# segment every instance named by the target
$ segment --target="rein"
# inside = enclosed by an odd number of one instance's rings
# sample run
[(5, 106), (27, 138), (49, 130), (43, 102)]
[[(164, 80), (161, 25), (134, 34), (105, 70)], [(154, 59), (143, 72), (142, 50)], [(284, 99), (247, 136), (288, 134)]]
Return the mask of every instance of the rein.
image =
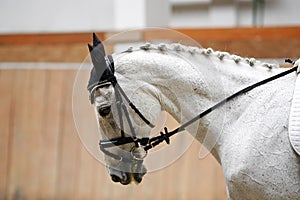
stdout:
[[(114, 89), (116, 100), (117, 111), (120, 123), (121, 135), (120, 137), (106, 140), (100, 140), (99, 144), (100, 146), (100, 150), (105, 154), (119, 161), (128, 162), (141, 162), (146, 157), (149, 150), (164, 142), (170, 145), (170, 137), (180, 132), (184, 131), (186, 127), (187, 127), (196, 121), (202, 118), (226, 103), (227, 102), (262, 85), (270, 82), (298, 70), (298, 65), (290, 69), (268, 78), (247, 87), (222, 100), (199, 114), (177, 128), (169, 132), (165, 126), (164, 131), (160, 132), (160, 135), (150, 138), (148, 137), (138, 138), (130, 118), (129, 113), (123, 99), (125, 100), (130, 107), (150, 128), (154, 128), (154, 126), (139, 110), (130, 100), (122, 88), (118, 83), (117, 79), (114, 74), (114, 62), (111, 55), (105, 55), (105, 51), (103, 45), (96, 35), (97, 34), (93, 34), (93, 46), (88, 44), (89, 49), (94, 67), (91, 72), (91, 76), (87, 88), (90, 93), (90, 100), (92, 105), (94, 102), (94, 95), (96, 90), (108, 84), (112, 85)], [(130, 152), (132, 157), (132, 159), (118, 155), (107, 150), (109, 148), (132, 143), (134, 144)], [(124, 122), (123, 115), (124, 115), (131, 132), (131, 136), (126, 138), (124, 131)], [(294, 64), (292, 60), (288, 59), (285, 61)]]
[[(118, 155), (112, 153), (106, 150), (107, 149), (115, 146), (119, 146), (131, 143), (135, 144), (131, 151), (132, 157), (136, 160), (142, 160), (146, 157), (148, 150), (152, 149), (163, 142), (170, 144), (170, 137), (180, 132), (184, 131), (186, 127), (199, 120), (218, 108), (222, 106), (227, 102), (260, 86), (282, 77), (293, 72), (297, 70), (297, 66), (290, 69), (268, 78), (247, 87), (239, 91), (224, 99), (202, 112), (201, 113), (172, 131), (168, 131), (166, 127), (164, 127), (164, 132), (160, 132), (161, 135), (150, 138), (137, 138), (133, 127), (132, 127), (130, 118), (121, 96), (123, 96), (128, 104), (135, 112), (149, 127), (153, 128), (155, 126), (150, 123), (147, 119), (129, 99), (124, 91), (118, 83), (116, 77), (112, 74), (113, 78), (110, 77), (111, 83), (114, 87), (116, 95), (117, 102), (118, 112), (120, 119), (121, 137), (107, 140), (100, 140), (100, 149), (107, 155), (117, 160), (121, 161), (130, 162), (131, 160)], [(126, 118), (132, 133), (132, 137), (125, 137), (123, 131), (123, 124), (121, 108), (124, 112)], [(108, 66), (112, 66), (111, 62)]]

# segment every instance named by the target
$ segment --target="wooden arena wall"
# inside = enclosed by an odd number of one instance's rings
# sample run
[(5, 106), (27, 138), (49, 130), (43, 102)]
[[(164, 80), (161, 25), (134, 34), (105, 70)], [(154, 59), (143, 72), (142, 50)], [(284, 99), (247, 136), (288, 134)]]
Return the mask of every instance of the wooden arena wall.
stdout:
[[(283, 58), (287, 57), (295, 59), (300, 57), (300, 27), (268, 27), (266, 28), (229, 28), (207, 29), (178, 29), (176, 30), (192, 38), (203, 47), (211, 47), (216, 50), (225, 51), (246, 57), (263, 58)], [(65, 34), (27, 34), (5, 35), (0, 35), (0, 62), (61, 62), (82, 62), (87, 55), (86, 44), (91, 41), (91, 33), (67, 33)], [(168, 35), (164, 36), (160, 35), (160, 33), (146, 32), (147, 33), (130, 38), (132, 40), (138, 40), (158, 37), (159, 38), (163, 37), (168, 38)], [(96, 33), (102, 40), (112, 35), (112, 33), (106, 32)]]
[[(68, 68), (44, 69), (50, 61), (53, 65), (58, 62), (57, 66), (64, 66), (60, 63), (81, 63), (88, 54), (86, 45), (91, 39), (90, 33), (75, 34), (38, 34), (16, 35), (0, 35), (0, 60), (2, 68), (0, 70), (0, 121), (0, 161), (0, 199), (11, 199), (15, 200), (24, 199), (131, 199), (203, 199), (211, 200), (226, 199), (225, 183), (221, 168), (210, 155), (204, 159), (198, 159), (200, 144), (195, 142), (182, 157), (172, 165), (161, 170), (146, 175), (142, 184), (125, 186), (113, 183), (108, 175), (104, 166), (93, 158), (86, 150), (80, 141), (75, 128), (72, 112), (72, 89), (77, 70)], [(184, 29), (178, 30), (196, 39), (203, 47), (212, 47), (218, 50), (224, 50), (244, 56), (266, 58), (300, 58), (300, 27), (274, 27), (269, 28), (206, 29)], [(22, 68), (27, 62), (40, 63), (38, 68)], [(108, 33), (98, 33), (103, 40), (107, 37)], [(146, 33), (143, 37), (147, 37)]]

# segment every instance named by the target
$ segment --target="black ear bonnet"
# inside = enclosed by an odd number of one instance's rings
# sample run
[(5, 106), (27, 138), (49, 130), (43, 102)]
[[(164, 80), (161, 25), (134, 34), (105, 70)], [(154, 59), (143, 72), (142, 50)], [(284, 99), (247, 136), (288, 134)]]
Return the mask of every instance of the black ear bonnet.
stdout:
[(94, 32), (93, 35), (93, 45), (88, 44), (88, 46), (90, 53), (93, 65), (93, 67), (90, 73), (90, 79), (89, 79), (87, 88), (90, 93), (90, 99), (92, 104), (94, 100), (94, 94), (96, 87), (103, 84), (107, 82), (112, 82), (110, 83), (114, 84), (116, 79), (115, 80), (114, 72), (115, 72), (113, 59), (111, 55), (106, 55), (105, 52), (104, 47), (102, 43), (98, 38)]

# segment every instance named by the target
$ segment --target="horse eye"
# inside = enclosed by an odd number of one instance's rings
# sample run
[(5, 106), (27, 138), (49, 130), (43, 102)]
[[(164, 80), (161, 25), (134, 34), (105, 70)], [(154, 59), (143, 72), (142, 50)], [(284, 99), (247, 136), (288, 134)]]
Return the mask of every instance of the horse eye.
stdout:
[(110, 106), (106, 106), (108, 107), (104, 107), (98, 108), (98, 113), (103, 117), (107, 116), (110, 112), (111, 110)]

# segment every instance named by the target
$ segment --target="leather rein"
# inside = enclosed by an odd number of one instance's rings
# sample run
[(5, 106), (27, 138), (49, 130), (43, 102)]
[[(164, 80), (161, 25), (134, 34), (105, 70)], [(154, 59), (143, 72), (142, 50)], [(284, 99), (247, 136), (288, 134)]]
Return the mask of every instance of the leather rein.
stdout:
[[(136, 133), (131, 121), (127, 108), (124, 101), (125, 100), (130, 107), (150, 128), (153, 128), (154, 126), (139, 110), (130, 100), (122, 88), (118, 83), (117, 79), (114, 74), (114, 65), (112, 57), (105, 56), (106, 63), (109, 74), (105, 80), (100, 82), (91, 90), (90, 95), (90, 100), (93, 105), (94, 101), (94, 94), (97, 89), (103, 87), (104, 85), (111, 84), (114, 89), (116, 100), (117, 109), (120, 125), (121, 133), (121, 137), (104, 140), (100, 140), (99, 144), (100, 146), (100, 150), (105, 154), (119, 161), (128, 162), (132, 162), (132, 159), (118, 155), (106, 149), (110, 148), (123, 145), (133, 143), (134, 145), (130, 152), (133, 159), (137, 161), (142, 161), (146, 157), (149, 150), (155, 147), (163, 142), (170, 144), (170, 137), (185, 130), (185, 128), (200, 119), (207, 115), (218, 108), (222, 106), (227, 102), (262, 85), (282, 77), (293, 72), (297, 70), (297, 66), (290, 69), (268, 78), (258, 82), (243, 89), (222, 100), (209, 108), (205, 110), (193, 118), (172, 131), (168, 131), (168, 130), (165, 126), (163, 131), (161, 131), (159, 135), (151, 138), (147, 137), (139, 138)], [(131, 136), (125, 136), (124, 130), (124, 125), (123, 114), (125, 117), (131, 132)], [(292, 63), (294, 62), (288, 59), (287, 58), (286, 62)]]

